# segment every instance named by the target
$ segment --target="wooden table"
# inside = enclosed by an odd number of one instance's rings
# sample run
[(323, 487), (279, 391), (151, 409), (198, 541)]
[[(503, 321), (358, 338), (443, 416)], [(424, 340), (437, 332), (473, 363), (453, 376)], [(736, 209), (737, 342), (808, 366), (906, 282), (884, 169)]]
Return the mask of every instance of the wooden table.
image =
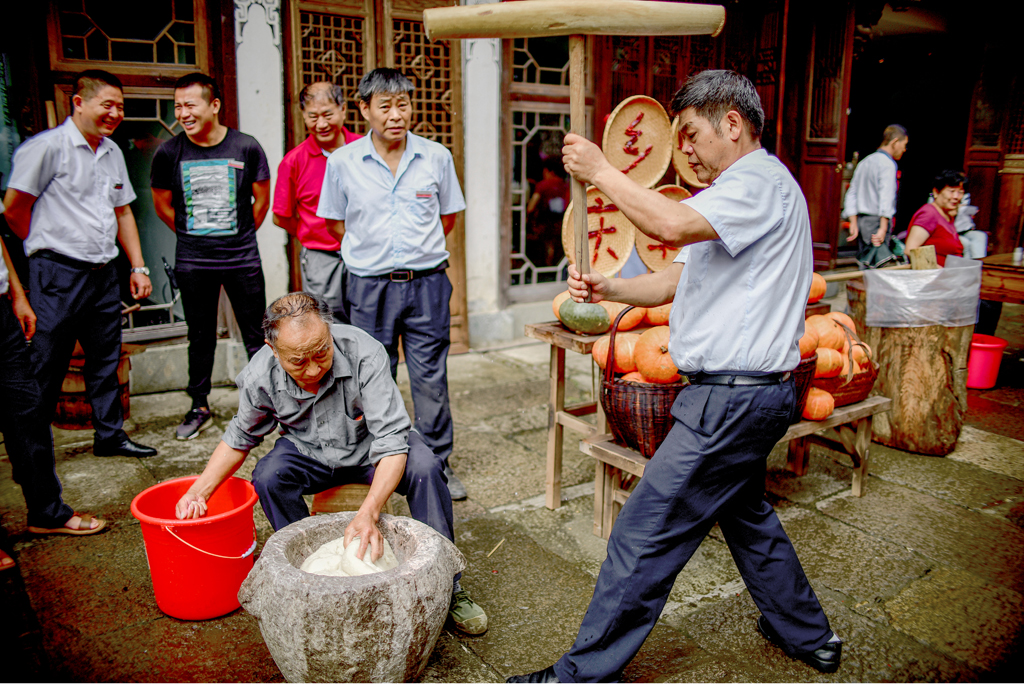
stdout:
[[(892, 400), (886, 397), (875, 396), (858, 403), (838, 408), (829, 418), (822, 421), (802, 421), (791, 425), (778, 444), (788, 443), (787, 469), (799, 476), (805, 475), (808, 467), (809, 447), (813, 443), (837, 449), (849, 455), (853, 461), (852, 494), (859, 497), (863, 495), (868, 469), (873, 416), (889, 410)], [(629, 497), (631, 486), (642, 476), (649, 460), (633, 450), (613, 442), (611, 434), (591, 434), (580, 443), (581, 451), (597, 459), (597, 476), (595, 482), (594, 517), (594, 534), (607, 539), (622, 506)]]
[(1013, 265), (1012, 254), (1007, 253), (988, 256), (982, 260), (981, 299), (1019, 304), (1024, 304), (1024, 265)]
[[(595, 400), (567, 406), (564, 401), (565, 389), (565, 350), (589, 355), (594, 344), (601, 336), (580, 335), (569, 331), (556, 321), (525, 325), (525, 336), (547, 342), (550, 346), (550, 398), (548, 408), (548, 429), (545, 506), (553, 510), (560, 507), (563, 439), (563, 429), (567, 427), (588, 436), (607, 432), (606, 418), (599, 402)], [(596, 426), (579, 418), (592, 413), (597, 413)]]

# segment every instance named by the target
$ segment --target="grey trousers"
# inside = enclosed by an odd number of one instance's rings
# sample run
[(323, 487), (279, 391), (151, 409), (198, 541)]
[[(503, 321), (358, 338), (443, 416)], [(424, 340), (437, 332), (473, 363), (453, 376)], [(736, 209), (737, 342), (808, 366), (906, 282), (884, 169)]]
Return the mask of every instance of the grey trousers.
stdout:
[(345, 269), (339, 253), (335, 253), (302, 247), (301, 251), (302, 279), (303, 290), (322, 296), (326, 299), (338, 323), (349, 324), (349, 318), (345, 301), (344, 285), (345, 281)]

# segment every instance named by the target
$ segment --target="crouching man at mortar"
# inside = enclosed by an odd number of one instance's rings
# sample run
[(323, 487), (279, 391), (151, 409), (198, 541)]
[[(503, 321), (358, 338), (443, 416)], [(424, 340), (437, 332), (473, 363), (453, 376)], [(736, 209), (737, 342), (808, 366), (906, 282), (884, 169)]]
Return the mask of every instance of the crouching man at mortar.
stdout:
[[(308, 293), (292, 293), (275, 300), (266, 311), (262, 324), (267, 344), (238, 375), (239, 407), (203, 473), (175, 506), (178, 519), (202, 517), (206, 512), (206, 502), (221, 483), (234, 473), (252, 450), (279, 425), (283, 433), (271, 451), (258, 462), (251, 477), (265, 513), (275, 531), (310, 515), (302, 496), (352, 482), (371, 485), (369, 493), (345, 533), (346, 545), (358, 536), (360, 560), (368, 550), (375, 561), (383, 553), (383, 538), (376, 525), (381, 511), (393, 491), (406, 496), (413, 517), (454, 542), (452, 502), (443, 473), (445, 463), (429, 448), (420, 434), (413, 430), (399, 390), (391, 376), (389, 357), (383, 346), (362, 330), (346, 325), (333, 325), (332, 311), (324, 299)], [(459, 585), (460, 574), (455, 576), (449, 616), (457, 629), (472, 636), (487, 630), (487, 615)]]

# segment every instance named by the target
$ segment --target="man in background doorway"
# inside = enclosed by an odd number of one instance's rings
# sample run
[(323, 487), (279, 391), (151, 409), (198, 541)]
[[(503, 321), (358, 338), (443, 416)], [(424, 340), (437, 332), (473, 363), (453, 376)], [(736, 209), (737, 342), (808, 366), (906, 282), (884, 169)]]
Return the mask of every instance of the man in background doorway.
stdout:
[(444, 463), (452, 500), (465, 499), (468, 493), (447, 462), (453, 448), (453, 425), (449, 402), (446, 362), (450, 343), (450, 298), (453, 290), (446, 273), (449, 255), (445, 239), (454, 227), (457, 213), (466, 208), (451, 154), (444, 146), (411, 133), (413, 83), (396, 69), (380, 68), (366, 73), (359, 84), (360, 110), (372, 133), (330, 155), (317, 212), (340, 242), (347, 271), (346, 296), (352, 324), (365, 330), (385, 346), (390, 358), (392, 376), (397, 377), (398, 343), (402, 340), (415, 409), (415, 428)]
[(255, 232), (262, 223), (269, 208), (270, 172), (265, 154), (256, 139), (220, 123), (221, 100), (217, 83), (207, 75), (195, 73), (180, 78), (175, 86), (174, 114), (184, 131), (163, 144), (154, 157), (150, 178), (156, 214), (177, 234), (175, 269), (188, 331), (189, 394), (193, 404), (175, 433), (179, 440), (192, 439), (212, 424), (213, 416), (208, 400), (217, 342), (217, 317), (221, 286), (228, 296), (250, 360), (263, 346), (262, 319), (266, 302), (264, 277)]
[(857, 165), (844, 201), (843, 217), (848, 218), (850, 225), (849, 242), (858, 241), (857, 259), (862, 267), (874, 268), (894, 258), (889, 248), (893, 217), (895, 213), (898, 181), (898, 162), (906, 151), (908, 140), (907, 130), (902, 125), (894, 124), (885, 128), (881, 145), (877, 151), (867, 156)]
[(339, 241), (326, 228), (325, 220), (316, 215), (328, 157), (333, 151), (359, 138), (343, 125), (347, 110), (342, 87), (322, 80), (304, 87), (297, 98), (309, 136), (286, 155), (280, 164), (274, 193), (273, 222), (298, 239), (301, 244), (302, 289), (326, 298), (337, 322), (349, 323), (344, 304), (344, 263), (341, 258)]

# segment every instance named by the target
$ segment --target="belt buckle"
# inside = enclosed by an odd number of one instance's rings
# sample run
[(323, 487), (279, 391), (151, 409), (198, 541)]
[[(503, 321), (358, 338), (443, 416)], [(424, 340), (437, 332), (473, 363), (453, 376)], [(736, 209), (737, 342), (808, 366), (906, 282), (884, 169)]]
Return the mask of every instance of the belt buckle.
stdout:
[(413, 278), (413, 272), (410, 270), (405, 270), (401, 271), (393, 271), (389, 276), (391, 282), (410, 282)]

